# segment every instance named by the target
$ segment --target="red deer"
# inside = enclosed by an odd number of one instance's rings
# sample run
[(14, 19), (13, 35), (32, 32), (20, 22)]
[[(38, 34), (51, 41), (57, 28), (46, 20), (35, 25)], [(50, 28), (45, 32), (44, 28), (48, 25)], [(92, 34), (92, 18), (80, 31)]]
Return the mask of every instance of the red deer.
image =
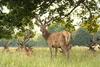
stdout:
[(33, 44), (32, 46), (26, 45), (23, 46), (23, 47), (25, 50), (27, 56), (34, 54), (35, 54), (33, 50), (32, 52), (32, 48)]
[(97, 37), (93, 37), (92, 41), (97, 44), (99, 45), (98, 49), (99, 48), (100, 49), (100, 39)]
[(1, 45), (5, 48), (2, 50), (2, 52), (7, 51), (5, 52), (10, 52), (9, 49), (10, 48), (8, 46), (13, 43), (8, 43), (8, 41), (4, 43)]
[(18, 39), (18, 43), (17, 44), (21, 46), (16, 49), (16, 51), (24, 50), (23, 49), (24, 45), (32, 38), (36, 35), (34, 34), (33, 34), (29, 31), (25, 33), (24, 36), (23, 41), (22, 41)]
[(42, 32), (42, 35), (47, 42), (49, 46), (51, 56), (52, 58), (52, 47), (55, 48), (55, 57), (57, 54), (57, 48), (61, 48), (65, 54), (68, 59), (69, 57), (69, 49), (71, 48), (70, 44), (70, 40), (71, 34), (67, 31), (62, 31), (58, 32), (50, 33), (46, 30), (46, 27), (50, 25), (49, 22), (54, 18), (52, 18), (48, 21), (45, 20), (45, 23), (43, 24), (40, 18), (41, 17), (36, 16), (37, 21), (38, 20), (40, 24), (36, 23), (36, 25), (40, 27), (40, 31)]

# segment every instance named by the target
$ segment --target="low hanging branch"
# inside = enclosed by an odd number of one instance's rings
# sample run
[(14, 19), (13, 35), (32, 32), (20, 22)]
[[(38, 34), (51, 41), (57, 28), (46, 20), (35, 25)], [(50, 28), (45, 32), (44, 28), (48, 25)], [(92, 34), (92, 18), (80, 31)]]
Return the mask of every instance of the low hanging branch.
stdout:
[(80, 0), (76, 3), (76, 6), (67, 14), (64, 16), (66, 17), (70, 15), (81, 3), (87, 8), (90, 14), (90, 17), (92, 17), (92, 14), (89, 8), (89, 7), (85, 4), (89, 2), (87, 0), (85, 1), (87, 2), (83, 2), (86, 0)]
[(70, 15), (73, 11), (73, 9), (74, 11), (76, 7), (77, 8), (82, 2), (83, 4), (85, 0), (79, 0), (76, 4), (76, 6), (66, 15), (65, 16), (65, 17)]
[(92, 15), (91, 11), (88, 6), (84, 3), (83, 3), (88, 10), (90, 14), (90, 17), (92, 17)]

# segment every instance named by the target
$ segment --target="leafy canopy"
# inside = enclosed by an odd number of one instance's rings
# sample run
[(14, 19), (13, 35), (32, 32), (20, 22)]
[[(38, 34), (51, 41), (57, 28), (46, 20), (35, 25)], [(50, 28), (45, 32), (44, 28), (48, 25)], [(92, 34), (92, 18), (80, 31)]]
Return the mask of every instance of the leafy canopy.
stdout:
[[(15, 28), (21, 31), (18, 32), (25, 32), (26, 28), (24, 27), (28, 27), (29, 31), (30, 30), (34, 29), (33, 25), (35, 24), (32, 21), (33, 17), (34, 19), (36, 14), (42, 16), (45, 14), (49, 14), (49, 18), (50, 16), (54, 16), (55, 20), (53, 20), (57, 23), (61, 22), (60, 23), (62, 24), (62, 19), (64, 22), (65, 28), (63, 29), (68, 30), (73, 30), (71, 31), (75, 30), (74, 26), (72, 25), (73, 21), (71, 21), (76, 19), (72, 19), (72, 15), (73, 16), (80, 18), (82, 20), (90, 18), (92, 18), (91, 20), (95, 19), (91, 17), (96, 16), (100, 16), (100, 7), (98, 6), (100, 3), (100, 1), (98, 0), (78, 0), (80, 1), (74, 0), (0, 0), (0, 28), (1, 32), (0, 32), (1, 34), (0, 39), (3, 38), (10, 38), (14, 37), (12, 36), (15, 32), (14, 30)], [(3, 11), (3, 7), (5, 6), (10, 10), (9, 13), (4, 13)], [(97, 22), (95, 21), (96, 22), (92, 22), (94, 23), (92, 24), (89, 31), (94, 32), (95, 32), (94, 29), (97, 30), (98, 26), (97, 28), (92, 28), (93, 24)], [(90, 23), (89, 20), (85, 21), (89, 24)], [(58, 20), (59, 22), (57, 22)], [(84, 24), (86, 24), (85, 22)], [(78, 25), (77, 23), (76, 25)], [(88, 28), (89, 29), (88, 27), (85, 28)], [(94, 31), (91, 31), (92, 30)], [(7, 34), (8, 33), (10, 34)]]

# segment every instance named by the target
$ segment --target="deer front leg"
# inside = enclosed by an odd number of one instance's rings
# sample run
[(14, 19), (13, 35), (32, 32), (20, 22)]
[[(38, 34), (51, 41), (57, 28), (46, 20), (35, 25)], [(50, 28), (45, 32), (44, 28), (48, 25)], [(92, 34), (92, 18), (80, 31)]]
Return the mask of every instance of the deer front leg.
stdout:
[(58, 49), (56, 47), (55, 49), (55, 56), (57, 56), (57, 53)]

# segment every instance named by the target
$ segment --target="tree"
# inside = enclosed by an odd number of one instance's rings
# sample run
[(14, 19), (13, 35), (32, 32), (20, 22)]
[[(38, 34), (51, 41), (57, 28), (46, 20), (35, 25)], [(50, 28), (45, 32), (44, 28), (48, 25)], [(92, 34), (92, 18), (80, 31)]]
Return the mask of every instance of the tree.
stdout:
[(89, 44), (92, 37), (93, 36), (88, 33), (90, 32), (86, 32), (88, 31), (84, 28), (80, 27), (76, 32), (73, 38), (73, 45), (80, 45), (78, 46), (83, 45)]
[(97, 18), (100, 16), (97, 16), (83, 20), (82, 24), (79, 26), (86, 28), (89, 32), (90, 33), (94, 33), (98, 31), (100, 24), (97, 23)]
[(100, 40), (100, 30), (99, 30), (95, 33), (94, 34), (94, 38), (95, 36), (98, 37)]
[[(60, 17), (56, 17), (56, 19), (54, 19), (55, 22), (61, 26), (62, 26), (62, 30), (66, 30), (70, 32), (75, 31), (75, 25), (71, 24), (73, 23), (73, 21), (70, 17), (66, 18), (62, 18), (62, 20)], [(53, 23), (54, 23), (54, 22), (53, 21)]]
[(52, 25), (48, 27), (48, 30), (50, 33), (62, 31), (64, 26), (63, 26), (59, 24), (55, 23), (56, 24), (52, 24)]
[[(93, 16), (100, 16), (100, 7), (97, 5), (100, 4), (100, 1), (98, 0), (81, 0), (77, 1), (71, 0), (44, 0), (46, 1), (42, 0), (27, 0), (29, 1), (25, 0), (0, 0), (0, 29), (2, 30), (1, 34), (2, 36), (0, 38), (8, 38), (6, 37), (10, 38), (14, 36), (12, 34), (16, 33), (14, 31), (14, 30), (16, 27), (19, 31), (20, 29), (23, 33), (25, 31), (25, 27), (27, 27), (28, 26), (31, 31), (34, 28), (33, 25), (32, 19), (35, 18), (36, 13), (37, 14), (41, 16), (43, 16), (45, 14), (50, 14), (48, 15), (49, 17), (54, 15), (56, 21), (57, 19), (60, 23), (62, 19), (62, 17), (65, 21), (65, 27), (71, 28), (69, 27), (72, 27), (73, 29), (72, 23), (74, 22), (69, 22), (70, 20), (75, 20), (70, 17), (74, 16), (77, 17), (83, 20), (86, 19), (91, 18)], [(3, 7), (5, 6), (11, 11), (8, 13), (4, 13), (3, 11)], [(68, 21), (68, 23), (67, 24), (67, 20), (68, 19)], [(69, 30), (66, 28), (65, 28), (65, 29)], [(5, 34), (8, 33), (10, 34)], [(69, 18), (71, 18), (69, 19), (68, 18)]]

